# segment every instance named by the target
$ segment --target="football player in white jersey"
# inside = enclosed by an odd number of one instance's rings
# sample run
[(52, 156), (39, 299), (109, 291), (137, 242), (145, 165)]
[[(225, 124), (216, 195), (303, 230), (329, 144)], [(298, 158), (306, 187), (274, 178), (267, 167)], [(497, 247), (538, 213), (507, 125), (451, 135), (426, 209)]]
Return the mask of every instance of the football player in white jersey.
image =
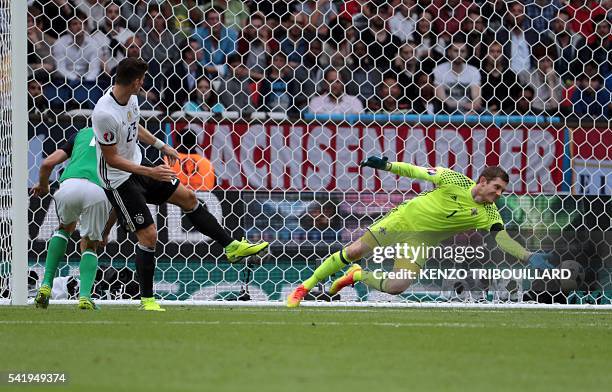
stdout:
[(143, 162), (138, 140), (145, 145), (152, 145), (168, 158), (172, 166), (178, 157), (176, 150), (157, 138), (139, 124), (139, 109), (136, 95), (141, 89), (148, 66), (146, 62), (135, 58), (126, 58), (118, 64), (113, 85), (96, 104), (92, 117), (92, 123), (96, 137), (97, 145), (98, 174), (109, 200), (116, 209), (120, 222), (127, 230), (136, 234), (138, 241), (135, 260), (141, 295), (141, 308), (145, 310), (164, 311), (154, 299), (153, 288), (153, 281), (155, 266), (155, 252), (157, 240), (157, 229), (146, 203), (160, 205), (166, 201), (180, 207), (197, 230), (216, 241), (224, 247), (228, 261), (235, 262), (264, 251), (268, 246), (267, 242), (252, 244), (245, 240), (239, 241), (233, 240), (208, 211), (205, 205), (201, 204), (193, 191), (189, 190), (178, 181), (173, 170), (166, 164), (156, 166)]

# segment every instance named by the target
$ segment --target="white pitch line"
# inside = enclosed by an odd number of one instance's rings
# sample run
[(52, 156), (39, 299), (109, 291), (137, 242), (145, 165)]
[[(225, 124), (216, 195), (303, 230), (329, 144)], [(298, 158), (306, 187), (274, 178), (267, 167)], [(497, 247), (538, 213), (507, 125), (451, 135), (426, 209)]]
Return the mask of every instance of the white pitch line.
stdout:
[[(555, 324), (554, 326), (546, 324), (490, 323), (464, 323), (442, 322), (435, 323), (425, 322), (346, 322), (324, 321), (293, 322), (281, 321), (267, 321), (263, 320), (255, 321), (232, 321), (210, 320), (186, 320), (184, 321), (147, 321), (147, 324), (164, 325), (223, 325), (246, 326), (336, 326), (367, 326), (401, 328), (421, 328), (425, 327), (446, 328), (487, 328), (496, 327), (526, 329), (558, 329), (559, 327), (572, 328), (591, 328), (595, 327), (607, 329), (612, 329), (612, 325), (599, 324), (595, 323), (567, 324)], [(95, 320), (0, 320), (0, 325), (18, 325), (22, 324), (31, 325), (130, 325), (129, 321)]]

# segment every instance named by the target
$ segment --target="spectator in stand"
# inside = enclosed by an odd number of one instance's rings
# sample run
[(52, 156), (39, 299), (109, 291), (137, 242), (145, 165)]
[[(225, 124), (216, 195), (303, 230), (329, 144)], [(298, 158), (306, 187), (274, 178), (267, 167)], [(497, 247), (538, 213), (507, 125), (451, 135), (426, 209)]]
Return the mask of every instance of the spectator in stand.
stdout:
[(213, 90), (209, 79), (203, 76), (197, 81), (197, 88), (191, 93), (189, 101), (183, 106), (183, 111), (188, 112), (207, 112), (216, 111), (218, 107), (218, 100), (216, 94)]
[(215, 185), (215, 179), (214, 168), (209, 160), (199, 154), (198, 137), (192, 130), (186, 129), (180, 135), (180, 142), (176, 149), (179, 154), (179, 158), (174, 164), (172, 168), (177, 175), (177, 177), (182, 184), (192, 190), (197, 191), (210, 191)]
[(33, 72), (41, 71), (44, 73), (52, 73), (55, 69), (55, 60), (51, 54), (51, 49), (55, 40), (51, 38), (51, 36), (42, 31), (43, 25), (40, 10), (30, 7), (27, 17), (28, 28), (27, 26), (28, 48), (28, 65)]
[(240, 112), (244, 114), (251, 114), (254, 110), (254, 106), (251, 98), (252, 92), (251, 88), (252, 80), (249, 76), (249, 71), (242, 62), (241, 57), (238, 53), (234, 53), (228, 56), (227, 63), (229, 67), (229, 71), (222, 77), (219, 89), (220, 102), (227, 111), (231, 111)]
[(223, 21), (226, 28), (238, 31), (245, 27), (248, 23), (250, 13), (248, 5), (249, 1), (237, 0), (215, 0), (213, 1), (209, 1), (208, 4), (204, 4), (204, 10), (206, 10), (213, 7), (219, 10), (223, 10)]
[(516, 76), (508, 66), (508, 61), (503, 55), (502, 46), (499, 42), (495, 41), (489, 45), (488, 54), (485, 58), (483, 64), (481, 71), (481, 94), (483, 101), (483, 105), (491, 114), (511, 114), (515, 109), (515, 101), (516, 97), (521, 95), (522, 88), (518, 85)]
[(262, 98), (262, 105), (260, 111), (269, 112), (296, 112), (297, 108), (294, 103), (294, 98), (299, 87), (296, 84), (292, 69), (287, 63), (287, 57), (283, 52), (279, 51), (272, 56), (271, 63), (267, 69), (266, 74), (261, 83), (259, 91)]
[(268, 63), (268, 58), (270, 53), (275, 53), (278, 49), (278, 43), (272, 37), (272, 31), (266, 23), (265, 18), (261, 13), (251, 14), (250, 22), (242, 32), (245, 35), (239, 40), (238, 47), (239, 52), (246, 59), (245, 64), (254, 79), (258, 80), (262, 78)]
[(137, 33), (140, 40), (144, 43), (141, 49), (141, 56), (147, 62), (154, 58), (160, 65), (162, 72), (170, 72), (175, 62), (179, 61), (180, 51), (176, 41), (174, 33), (171, 29), (166, 17), (162, 13), (160, 7), (155, 4), (149, 5), (149, 10), (145, 19), (145, 26), (144, 30)]
[(382, 81), (382, 74), (374, 65), (373, 59), (369, 56), (360, 55), (367, 52), (367, 44), (358, 39), (353, 46), (352, 61), (351, 77), (347, 81), (347, 91), (351, 91), (352, 95), (356, 95), (364, 106), (376, 93), (376, 88)]
[(65, 102), (71, 102), (70, 106), (80, 103), (86, 108), (92, 108), (102, 94), (101, 90), (96, 84), (97, 79), (101, 72), (102, 68), (101, 53), (98, 45), (84, 29), (86, 16), (81, 11), (76, 11), (75, 16), (69, 20), (67, 33), (60, 36), (52, 48), (52, 53), (57, 65), (57, 76), (61, 78), (58, 82), (60, 87), (58, 92), (59, 98)]
[(181, 109), (186, 102), (193, 91), (196, 90), (197, 82), (204, 74), (204, 70), (202, 66), (196, 59), (196, 54), (191, 46), (188, 45), (183, 48), (180, 62), (176, 64), (168, 79), (167, 87), (164, 93), (163, 103), (168, 106), (168, 111), (171, 112)]
[(594, 72), (596, 65), (593, 67), (587, 67), (586, 72), (580, 76), (577, 82), (576, 87), (572, 95), (571, 99), (573, 106), (573, 112), (576, 116), (581, 117), (587, 116), (596, 120), (606, 120), (610, 119), (610, 111), (612, 107), (611, 92), (604, 86), (604, 82), (601, 76)]
[(384, 19), (378, 15), (370, 19), (370, 28), (364, 31), (361, 35), (360, 40), (366, 44), (367, 48), (367, 57), (371, 58), (371, 62), (376, 67), (381, 74), (384, 74), (391, 69), (391, 64), (396, 56), (402, 43), (400, 39), (390, 34), (386, 28)]
[(417, 103), (420, 88), (416, 83), (416, 77), (420, 70), (420, 65), (415, 55), (415, 47), (412, 42), (408, 42), (401, 47), (398, 55), (394, 61), (393, 66), (393, 71), (397, 76), (398, 83), (401, 87), (401, 102), (406, 105), (405, 109), (411, 110), (417, 112), (423, 112), (425, 108), (422, 105)]
[(452, 38), (460, 29), (461, 22), (467, 17), (468, 11), (473, 5), (473, 1), (463, 0), (434, 0), (431, 6), (426, 9), (434, 17), (433, 24), (434, 30), (438, 35), (438, 39), (448, 43)]
[(125, 48), (125, 43), (136, 35), (126, 27), (126, 22), (121, 15), (119, 6), (115, 1), (106, 3), (105, 13), (105, 17), (98, 27), (97, 31), (92, 33), (92, 37), (97, 43), (101, 49), (104, 63), (103, 68), (107, 72), (116, 67), (120, 61), (126, 57)]
[(412, 36), (416, 28), (418, 17), (416, 4), (416, 0), (401, 0), (399, 4), (395, 7), (393, 16), (388, 20), (388, 28), (392, 35), (405, 42), (406, 41), (412, 40)]
[(480, 9), (480, 14), (486, 19), (485, 23), (488, 29), (489, 30), (494, 32), (498, 30), (502, 25), (504, 17), (507, 11), (507, 0), (480, 0), (479, 3), (481, 4)]
[(515, 114), (526, 115), (534, 115), (533, 110), (532, 112), (531, 104), (533, 100), (535, 94), (533, 88), (530, 86), (526, 86), (523, 90), (521, 95), (517, 101), (515, 107), (516, 107)]
[(438, 44), (436, 36), (433, 32), (431, 23), (433, 19), (432, 15), (428, 12), (423, 12), (417, 22), (417, 26), (413, 35), (416, 46), (415, 53), (417, 57), (422, 64), (422, 70), (427, 73), (431, 73), (437, 62), (441, 59), (444, 52)]
[(390, 113), (404, 111), (408, 111), (410, 107), (407, 102), (404, 95), (402, 86), (398, 83), (396, 75), (392, 72), (391, 72), (384, 76), (383, 81), (378, 87), (376, 98), (371, 99), (368, 103), (368, 109), (373, 112), (381, 111), (383, 112)]
[(281, 18), (281, 20), (287, 34), (280, 39), (280, 50), (287, 56), (289, 64), (294, 68), (298, 67), (307, 51), (308, 43), (304, 35), (303, 15), (299, 13), (288, 13)]
[(560, 79), (554, 69), (552, 57), (548, 55), (547, 48), (540, 44), (534, 49), (538, 57), (537, 69), (531, 75), (530, 84), (534, 91), (534, 97), (531, 104), (532, 109), (536, 114), (543, 113), (551, 115), (558, 114), (560, 104), (563, 98), (563, 87)]
[(235, 30), (224, 26), (223, 15), (217, 8), (210, 8), (205, 12), (204, 21), (200, 27), (196, 29), (196, 36), (200, 41), (204, 54), (204, 60), (203, 65), (208, 76), (224, 75), (226, 70), (225, 68), (226, 60), (231, 54), (236, 53), (238, 34)]
[(146, 28), (146, 22), (148, 18), (149, 8), (149, 3), (145, 0), (130, 0), (123, 3), (121, 9), (122, 16), (127, 20), (127, 27), (132, 31), (138, 32)]
[(324, 66), (321, 62), (324, 56), (322, 56), (323, 44), (319, 39), (313, 39), (309, 44), (308, 50), (299, 66), (294, 71), (294, 75), (298, 91), (294, 99), (296, 108), (301, 109), (308, 105), (310, 98), (315, 94), (318, 83), (317, 76), (321, 73)]
[(461, 24), (461, 30), (460, 34), (464, 37), (467, 44), (471, 52), (470, 60), (468, 62), (469, 64), (479, 68), (483, 59), (487, 53), (487, 42), (490, 42), (493, 36), (492, 32), (486, 30), (484, 20), (480, 15), (476, 7), (472, 7), (468, 12), (468, 16), (464, 18)]
[(88, 31), (95, 31), (98, 27), (98, 22), (103, 21), (106, 15), (105, 8), (107, 0), (73, 0), (78, 10), (82, 11), (87, 17), (87, 21)]
[(43, 95), (42, 90), (42, 86), (40, 82), (36, 79), (30, 79), (27, 86), (28, 88), (28, 112), (31, 125), (38, 125), (42, 121), (42, 117), (48, 112), (49, 108), (49, 103), (45, 96)]
[(466, 62), (468, 54), (468, 47), (464, 42), (454, 41), (447, 50), (447, 57), (449, 61), (438, 65), (434, 68), (433, 72), (436, 89), (436, 97), (442, 102), (442, 110), (447, 113), (476, 113), (481, 111), (481, 76), (477, 69)]
[(556, 18), (551, 23), (551, 30), (546, 33), (550, 41), (554, 43), (554, 48), (556, 52), (556, 60), (554, 63), (555, 70), (562, 80), (568, 83), (573, 83), (580, 71), (582, 64), (579, 60), (577, 62), (578, 52), (578, 46), (580, 43), (580, 35), (571, 30), (571, 26), (568, 22), (570, 17), (565, 10), (560, 10)]
[(594, 34), (595, 28), (593, 21), (602, 16), (606, 17), (608, 11), (595, 0), (565, 0), (566, 4), (565, 10), (566, 10), (570, 17), (570, 25), (573, 31), (579, 32), (587, 40), (587, 44), (591, 44), (596, 38)]
[[(524, 30), (527, 23), (525, 16), (523, 4), (519, 1), (511, 1), (508, 5), (508, 11), (504, 18), (504, 24), (498, 31), (496, 35), (496, 40), (504, 45), (503, 52), (505, 57), (509, 59), (510, 68), (517, 76), (523, 85), (529, 83), (531, 70), (536, 62), (532, 54), (532, 48), (540, 39), (539, 33), (532, 29)], [(546, 35), (541, 35), (543, 40)]]
[[(138, 98), (141, 109), (146, 110), (153, 110), (157, 108), (163, 87), (166, 83), (166, 76), (162, 74), (160, 64), (154, 59), (148, 60), (148, 68), (141, 91), (138, 95)], [(135, 35), (127, 39), (123, 45), (126, 53), (126, 57), (137, 58), (141, 58), (141, 48), (144, 44), (139, 36)], [(110, 86), (112, 77), (116, 71), (116, 66), (106, 74), (106, 80), (101, 81), (98, 77), (99, 86)]]
[[(43, 26), (42, 31), (48, 34), (54, 39), (58, 39), (60, 35), (65, 34), (68, 27), (68, 22), (75, 14), (76, 6), (72, 1), (66, 0), (36, 0), (31, 6), (39, 10)], [(85, 22), (87, 17), (85, 16), (83, 20)]]
[(600, 15), (594, 19), (596, 27), (591, 40), (586, 39), (586, 45), (582, 39), (578, 55), (579, 60), (584, 64), (593, 61), (599, 65), (599, 74), (606, 78), (612, 71), (611, 64), (612, 58), (612, 37), (610, 34), (610, 22), (604, 16)]
[(196, 28), (201, 22), (203, 17), (202, 10), (198, 7), (197, 0), (170, 0), (168, 3), (171, 8), (172, 14), (173, 30), (181, 32), (186, 36), (190, 36)]
[(364, 108), (360, 100), (356, 97), (345, 94), (344, 83), (339, 76), (338, 72), (335, 69), (331, 68), (325, 72), (322, 94), (311, 99), (309, 109), (310, 113), (345, 114), (354, 114), (363, 112)]
[(561, 0), (525, 0), (525, 12), (528, 18), (529, 27), (540, 33), (550, 30), (550, 25), (552, 21), (558, 14), (562, 7)]

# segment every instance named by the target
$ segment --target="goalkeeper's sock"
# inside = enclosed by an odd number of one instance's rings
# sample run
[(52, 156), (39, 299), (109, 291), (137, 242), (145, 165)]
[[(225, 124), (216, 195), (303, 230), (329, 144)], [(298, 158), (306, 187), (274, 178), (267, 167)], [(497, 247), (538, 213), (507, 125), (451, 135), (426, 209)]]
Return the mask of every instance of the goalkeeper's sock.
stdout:
[(153, 298), (153, 282), (155, 267), (155, 249), (146, 247), (138, 243), (136, 250), (136, 257), (135, 259), (136, 267), (140, 289), (141, 298)]
[(374, 272), (364, 271), (356, 271), (353, 276), (354, 281), (360, 281), (364, 283), (369, 287), (382, 292), (386, 292), (386, 288), (388, 280), (381, 277), (376, 278)]
[(80, 271), (80, 298), (91, 298), (91, 292), (93, 284), (95, 279), (97, 268), (98, 261), (96, 252), (90, 249), (86, 249), (82, 254), (79, 267)]
[(349, 260), (344, 249), (333, 254), (326, 259), (314, 272), (312, 276), (303, 282), (303, 286), (307, 289), (310, 290), (319, 282), (324, 280), (330, 276), (341, 270), (353, 261)]
[(202, 203), (198, 202), (196, 208), (191, 211), (185, 212), (186, 216), (188, 217), (195, 228), (201, 233), (213, 239), (225, 248), (234, 241), (231, 237)]
[(53, 235), (48, 244), (46, 261), (45, 262), (45, 271), (42, 285), (45, 285), (52, 288), (53, 286), (53, 282), (58, 266), (59, 262), (65, 255), (70, 234), (66, 231), (62, 229), (58, 229)]

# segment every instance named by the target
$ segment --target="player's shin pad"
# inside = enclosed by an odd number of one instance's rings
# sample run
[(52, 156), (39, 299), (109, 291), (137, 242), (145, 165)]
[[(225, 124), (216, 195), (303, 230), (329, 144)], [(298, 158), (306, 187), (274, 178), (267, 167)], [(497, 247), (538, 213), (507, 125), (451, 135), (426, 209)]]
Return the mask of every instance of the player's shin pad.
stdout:
[(312, 276), (303, 283), (304, 287), (310, 290), (318, 283), (325, 280), (325, 279), (341, 270), (348, 265), (353, 262), (353, 260), (349, 260), (347, 256), (346, 252), (343, 248), (342, 250), (331, 255), (315, 270)]

